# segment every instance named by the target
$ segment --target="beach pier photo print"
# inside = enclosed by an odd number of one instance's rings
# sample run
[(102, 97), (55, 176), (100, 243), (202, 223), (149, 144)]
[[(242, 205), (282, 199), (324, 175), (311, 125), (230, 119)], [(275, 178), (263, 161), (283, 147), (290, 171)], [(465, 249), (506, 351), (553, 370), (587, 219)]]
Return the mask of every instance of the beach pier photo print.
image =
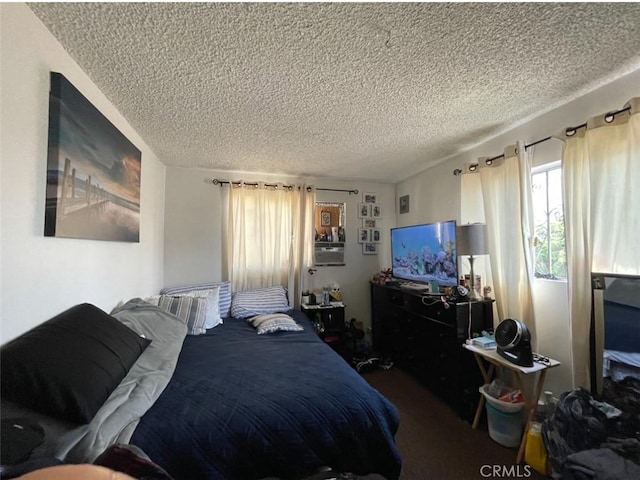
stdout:
[(51, 85), (49, 107), (49, 129), (45, 218), (44, 236), (132, 242), (139, 242), (141, 157), (141, 152), (60, 73), (51, 72)]

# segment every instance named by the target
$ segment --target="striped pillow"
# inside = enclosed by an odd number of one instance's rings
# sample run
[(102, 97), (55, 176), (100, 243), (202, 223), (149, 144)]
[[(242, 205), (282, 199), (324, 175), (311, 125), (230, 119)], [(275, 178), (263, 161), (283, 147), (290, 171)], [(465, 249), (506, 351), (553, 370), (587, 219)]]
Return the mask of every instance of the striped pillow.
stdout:
[(159, 300), (158, 307), (176, 316), (186, 324), (188, 328), (188, 334), (193, 335), (198, 335), (206, 333), (205, 324), (206, 319), (207, 303), (206, 298), (191, 297), (183, 296), (172, 296), (162, 295)]
[(207, 290), (195, 290), (180, 295), (178, 296), (183, 296), (203, 298), (207, 299), (207, 309), (205, 327), (207, 329), (213, 328), (223, 322), (219, 312), (219, 287), (215, 287)]
[(246, 320), (256, 329), (258, 334), (262, 334), (271, 333), (279, 331), (304, 331), (303, 327), (296, 323), (294, 319), (286, 314), (279, 313), (275, 314), (259, 315)]
[(219, 307), (220, 317), (224, 318), (230, 316), (230, 312), (232, 300), (231, 291), (231, 281), (225, 281), (223, 282), (216, 282), (197, 284), (186, 285), (177, 287), (169, 287), (165, 288), (160, 291), (160, 295), (183, 295), (195, 291), (208, 290), (219, 286)]
[(281, 286), (275, 286), (260, 289), (240, 292), (236, 292), (233, 296), (231, 311), (232, 316), (236, 318), (245, 318), (263, 314), (271, 314), (291, 310), (287, 300), (286, 290)]

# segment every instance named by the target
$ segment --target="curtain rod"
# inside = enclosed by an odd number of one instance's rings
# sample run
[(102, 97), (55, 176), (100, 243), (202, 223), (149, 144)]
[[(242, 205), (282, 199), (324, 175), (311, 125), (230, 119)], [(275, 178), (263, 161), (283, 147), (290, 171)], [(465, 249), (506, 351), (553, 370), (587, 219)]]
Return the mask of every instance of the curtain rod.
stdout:
[[(209, 181), (214, 185), (221, 185), (226, 184), (241, 185), (242, 182), (245, 185), (258, 187), (260, 185), (256, 182), (244, 182), (236, 181), (220, 180), (216, 178)], [(317, 188), (314, 190), (325, 191), (346, 192), (357, 195), (360, 192), (356, 189), (343, 189), (321, 188)], [(267, 187), (273, 187), (277, 188), (280, 185), (276, 184), (265, 183), (264, 186)], [(295, 187), (291, 185), (283, 185), (283, 188), (291, 190)], [(312, 187), (306, 187), (307, 191), (312, 191)]]
[[(631, 107), (627, 107), (613, 112), (610, 112), (604, 115), (605, 122), (610, 123), (615, 119), (615, 116), (625, 112), (630, 111)], [(571, 127), (565, 129), (565, 134), (570, 137), (576, 134), (579, 129), (588, 127), (586, 122), (577, 126)], [(531, 147), (549, 140), (554, 136), (549, 136), (533, 142), (529, 144), (525, 144), (525, 150)], [(504, 154), (501, 154), (484, 160), (487, 165), (491, 165), (493, 161), (504, 158)], [(462, 169), (456, 169), (452, 172), (454, 176), (458, 176), (463, 173)], [(473, 167), (473, 164), (469, 167)], [(475, 166), (477, 169), (477, 164)]]
[[(352, 194), (356, 195), (359, 193), (358, 189), (341, 189), (321, 188), (316, 188), (316, 190), (325, 191), (343, 192), (347, 192), (351, 195)], [(307, 191), (311, 191), (311, 187), (307, 187)]]

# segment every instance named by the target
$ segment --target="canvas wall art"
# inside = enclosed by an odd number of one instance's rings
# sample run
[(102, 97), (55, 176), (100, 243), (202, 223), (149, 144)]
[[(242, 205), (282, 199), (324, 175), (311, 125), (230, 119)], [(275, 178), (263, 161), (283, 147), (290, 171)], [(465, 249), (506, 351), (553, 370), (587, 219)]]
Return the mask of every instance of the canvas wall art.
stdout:
[(51, 86), (49, 100), (49, 123), (45, 220), (45, 236), (131, 242), (139, 242), (141, 158), (141, 152), (60, 73), (51, 72)]

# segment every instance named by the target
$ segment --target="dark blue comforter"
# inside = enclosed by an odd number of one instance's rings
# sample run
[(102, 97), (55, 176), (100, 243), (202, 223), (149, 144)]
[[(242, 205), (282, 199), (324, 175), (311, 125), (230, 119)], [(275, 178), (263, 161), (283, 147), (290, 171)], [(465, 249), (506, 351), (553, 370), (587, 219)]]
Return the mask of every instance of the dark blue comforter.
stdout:
[(378, 473), (389, 479), (397, 479), (400, 473), (401, 463), (394, 439), (399, 419), (397, 409), (371, 386), (340, 357), (317, 337), (303, 313), (287, 312), (306, 328), (304, 332), (282, 332), (260, 335), (244, 320), (228, 319), (204, 335), (186, 337), (173, 379), (151, 409), (144, 415), (131, 440), (177, 479), (255, 479), (267, 477), (300, 478), (326, 465), (338, 471), (360, 474)]

